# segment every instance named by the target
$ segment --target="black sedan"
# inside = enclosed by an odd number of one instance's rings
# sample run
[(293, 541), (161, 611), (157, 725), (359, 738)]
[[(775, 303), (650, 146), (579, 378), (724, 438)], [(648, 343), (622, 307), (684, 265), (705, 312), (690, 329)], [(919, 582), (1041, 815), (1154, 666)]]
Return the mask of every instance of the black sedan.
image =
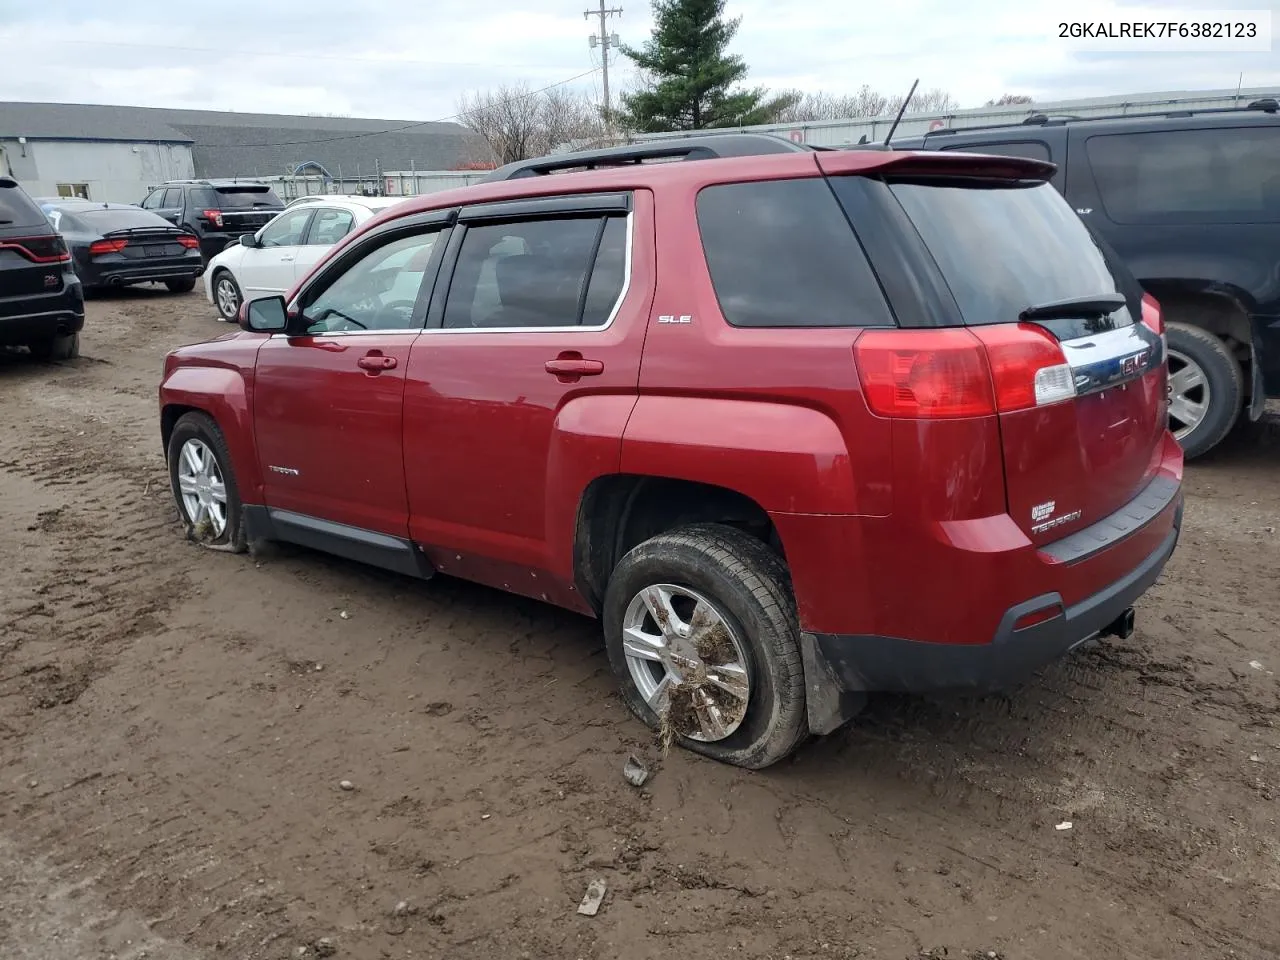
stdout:
[(204, 269), (197, 237), (186, 229), (175, 226), (157, 215), (134, 205), (98, 202), (72, 198), (42, 198), (37, 201), (54, 227), (62, 234), (71, 253), (76, 273), (86, 291), (111, 287), (153, 282), (165, 284), (171, 292), (190, 292)]

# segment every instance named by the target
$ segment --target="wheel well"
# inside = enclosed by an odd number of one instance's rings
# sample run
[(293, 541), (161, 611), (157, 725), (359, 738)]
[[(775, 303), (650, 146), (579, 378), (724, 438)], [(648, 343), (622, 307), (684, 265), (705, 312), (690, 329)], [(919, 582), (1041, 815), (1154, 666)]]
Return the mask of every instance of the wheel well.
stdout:
[(600, 611), (609, 578), (618, 561), (636, 545), (660, 533), (689, 524), (712, 522), (732, 526), (754, 536), (783, 556), (782, 543), (766, 511), (751, 498), (727, 488), (685, 480), (639, 475), (612, 475), (594, 480), (585, 492), (579, 506), (575, 540), (575, 570), (578, 589), (596, 611)]
[(1253, 344), (1252, 329), (1246, 308), (1235, 298), (1225, 294), (1216, 294), (1151, 284), (1151, 292), (1160, 303), (1166, 322), (1178, 322), (1201, 328), (1219, 337), (1241, 364), (1245, 372), (1244, 384), (1247, 392), (1251, 384), (1250, 374), (1253, 357)]
[(175, 404), (165, 405), (161, 412), (162, 449), (167, 459), (167, 453), (170, 439), (174, 428), (178, 420), (185, 414), (200, 409), (195, 407)]

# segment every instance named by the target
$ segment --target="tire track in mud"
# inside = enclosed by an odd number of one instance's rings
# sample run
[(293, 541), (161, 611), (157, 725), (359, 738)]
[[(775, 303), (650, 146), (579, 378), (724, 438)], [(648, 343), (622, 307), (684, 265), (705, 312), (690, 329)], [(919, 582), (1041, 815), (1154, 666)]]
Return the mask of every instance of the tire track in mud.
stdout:
[[(28, 959), (5, 938), (62, 935), (59, 960), (100, 960), (101, 934), (124, 916), (153, 955), (282, 960), (323, 935), (335, 938), (342, 960), (400, 957), (550, 958), (913, 957), (946, 944), (951, 956), (1060, 957), (1274, 957), (1280, 950), (1280, 843), (1274, 812), (1280, 724), (1280, 598), (1260, 588), (1280, 557), (1267, 527), (1280, 499), (1280, 447), (1238, 451), (1189, 472), (1188, 532), (1173, 565), (1139, 609), (1139, 632), (1056, 666), (1008, 698), (878, 699), (853, 727), (803, 750), (795, 762), (750, 775), (676, 752), (664, 758), (617, 702), (593, 624), (539, 605), (439, 578), (426, 586), (299, 550), (255, 560), (202, 552), (180, 539), (156, 433), (154, 388), (164, 347), (227, 330), (190, 312), (198, 298), (145, 296), (95, 302), (85, 350), (98, 360), (38, 369), (0, 365), (0, 387), (13, 414), (0, 433), (0, 571), (0, 872), (16, 857), (21, 884), (0, 896), (0, 955)], [(610, 884), (604, 910), (589, 920), (572, 912), (587, 883), (600, 876)], [(634, 751), (656, 772), (642, 792), (621, 782), (621, 762)], [(30, 923), (31, 897), (54, 892), (45, 924)]]

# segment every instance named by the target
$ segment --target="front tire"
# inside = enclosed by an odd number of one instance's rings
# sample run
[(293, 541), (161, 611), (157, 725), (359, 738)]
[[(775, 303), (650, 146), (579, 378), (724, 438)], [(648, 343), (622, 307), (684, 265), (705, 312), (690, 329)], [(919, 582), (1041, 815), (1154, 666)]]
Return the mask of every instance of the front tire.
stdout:
[(165, 281), (165, 285), (170, 292), (177, 294), (191, 292), (194, 288), (196, 282), (194, 278), (186, 278)]
[(215, 421), (206, 414), (194, 411), (183, 415), (175, 424), (167, 449), (172, 492), (188, 538), (210, 548), (240, 553), (247, 549), (242, 520), (243, 511), (228, 449), (222, 432)]
[(609, 580), (603, 613), (607, 653), (625, 703), (638, 718), (662, 734), (664, 743), (677, 742), (688, 749), (729, 764), (754, 769), (764, 768), (788, 756), (808, 734), (804, 681), (795, 605), (785, 564), (767, 546), (736, 528), (704, 523), (679, 529), (642, 542), (620, 561)]
[(222, 320), (229, 322), (238, 322), (240, 308), (243, 302), (243, 295), (234, 278), (228, 270), (219, 270), (213, 278), (213, 287), (214, 303)]
[(1199, 457), (1218, 445), (1230, 432), (1240, 415), (1244, 393), (1244, 378), (1240, 364), (1221, 339), (1208, 331), (1187, 323), (1169, 323), (1166, 329), (1169, 357), (1170, 407), (1170, 427), (1188, 459)]

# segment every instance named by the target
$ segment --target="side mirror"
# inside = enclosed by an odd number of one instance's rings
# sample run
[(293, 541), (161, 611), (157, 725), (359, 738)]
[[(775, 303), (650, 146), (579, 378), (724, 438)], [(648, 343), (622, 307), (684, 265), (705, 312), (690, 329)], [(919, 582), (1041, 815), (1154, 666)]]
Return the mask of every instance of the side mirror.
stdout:
[(242, 328), (252, 332), (270, 334), (286, 332), (288, 324), (288, 315), (286, 303), (283, 297), (277, 296), (250, 301), (242, 307), (240, 316)]
[(260, 247), (255, 234), (247, 233), (241, 235), (239, 238), (239, 243), (246, 248), (255, 248)]

